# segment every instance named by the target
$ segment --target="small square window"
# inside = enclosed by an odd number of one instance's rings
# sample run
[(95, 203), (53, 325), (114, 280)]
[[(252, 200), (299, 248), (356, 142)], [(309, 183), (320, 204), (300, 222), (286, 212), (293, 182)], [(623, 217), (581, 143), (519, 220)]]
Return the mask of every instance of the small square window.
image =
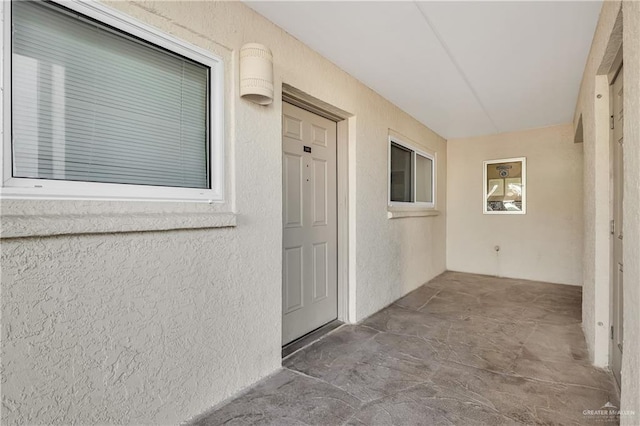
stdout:
[(418, 150), (403, 142), (391, 138), (390, 143), (389, 176), (389, 203), (409, 203), (426, 207), (435, 207), (435, 156)]

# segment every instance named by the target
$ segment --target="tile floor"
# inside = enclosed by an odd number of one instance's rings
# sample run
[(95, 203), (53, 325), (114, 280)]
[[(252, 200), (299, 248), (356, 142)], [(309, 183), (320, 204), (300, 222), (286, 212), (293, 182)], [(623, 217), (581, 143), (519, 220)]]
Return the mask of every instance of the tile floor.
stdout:
[(584, 410), (598, 410), (608, 402), (618, 406), (617, 392), (610, 373), (590, 366), (581, 325), (581, 289), (576, 287), (452, 272), (447, 272), (358, 324), (342, 326), (315, 343), (291, 355), (282, 362), (284, 368), (218, 409), (199, 418), (194, 425), (234, 425), (257, 424), (288, 425), (345, 425), (590, 424), (616, 424), (616, 419), (584, 414)]

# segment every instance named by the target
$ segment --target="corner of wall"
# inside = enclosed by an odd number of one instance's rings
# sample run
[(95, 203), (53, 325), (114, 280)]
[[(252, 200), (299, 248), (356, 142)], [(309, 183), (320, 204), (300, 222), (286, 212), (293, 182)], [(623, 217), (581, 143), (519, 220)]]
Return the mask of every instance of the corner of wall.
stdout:
[(583, 262), (583, 328), (591, 360), (597, 366), (604, 367), (608, 365), (609, 291), (609, 171), (609, 121), (608, 80), (606, 74), (602, 75), (601, 69), (606, 68), (606, 62), (611, 63), (617, 52), (614, 34), (619, 23), (618, 17), (621, 5), (621, 1), (604, 1), (584, 73), (574, 117), (574, 125), (578, 117), (582, 118), (584, 142), (583, 172), (584, 176), (584, 222), (583, 237), (584, 241)]

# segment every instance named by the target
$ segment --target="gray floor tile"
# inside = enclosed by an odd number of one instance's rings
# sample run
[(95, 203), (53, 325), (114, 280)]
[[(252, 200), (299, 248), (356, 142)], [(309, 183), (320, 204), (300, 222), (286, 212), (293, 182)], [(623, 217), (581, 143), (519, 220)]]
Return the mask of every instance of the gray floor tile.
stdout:
[(523, 313), (528, 306), (524, 304), (510, 303), (506, 302), (499, 297), (499, 292), (487, 289), (480, 292), (459, 291), (444, 288), (425, 305), (419, 311), (454, 319), (463, 319), (471, 315), (481, 315), (487, 317), (504, 321), (511, 321), (515, 318), (522, 318)]
[(581, 327), (581, 289), (576, 287), (452, 272), (447, 272), (357, 325), (344, 326), (284, 360), (285, 369), (257, 385), (247, 393), (198, 421), (198, 425), (239, 424), (383, 425), (568, 424), (615, 424), (617, 419), (589, 418), (582, 413), (586, 410), (598, 410), (608, 402), (618, 406), (617, 392), (610, 372), (595, 368), (589, 364), (587, 349)]
[(415, 310), (408, 309), (398, 305), (392, 305), (368, 318), (361, 323), (364, 326), (369, 327), (381, 332), (389, 332), (404, 335), (430, 339), (442, 339), (446, 338), (451, 322), (450, 320)]
[(420, 385), (365, 405), (349, 420), (348, 425), (438, 425), (483, 425), (516, 424), (513, 420), (505, 417), (487, 401), (479, 395), (477, 399), (469, 398), (463, 395), (453, 395), (445, 390), (426, 385)]
[(427, 286), (421, 286), (421, 287), (398, 300), (394, 304), (412, 309), (418, 309), (426, 304), (433, 297), (440, 291), (440, 289)]
[(335, 425), (343, 423), (350, 418), (359, 406), (361, 402), (345, 392), (318, 380), (284, 369), (259, 384), (245, 394), (239, 397), (218, 410), (199, 420), (194, 424), (200, 426), (229, 425), (305, 425), (309, 424), (328, 425)]
[(509, 374), (516, 375), (548, 382), (552, 382), (579, 385), (607, 390), (614, 389), (615, 384), (612, 381), (611, 373), (606, 370), (596, 368), (588, 364), (572, 362), (565, 362), (547, 361), (541, 362), (519, 357), (510, 369)]
[(548, 324), (540, 324), (527, 340), (523, 347), (522, 357), (530, 360), (543, 362), (548, 361), (589, 363), (588, 358), (588, 351), (580, 325), (575, 323), (565, 324)]
[(598, 409), (608, 402), (617, 405), (616, 393), (612, 389), (608, 390), (565, 384), (544, 382), (527, 378), (495, 373), (452, 363), (445, 363), (433, 376), (431, 386), (440, 391), (471, 400), (481, 395), (486, 404), (493, 407), (503, 415), (515, 421), (530, 424), (582, 424), (589, 419), (584, 417), (583, 411), (589, 409)]
[(339, 351), (334, 345), (330, 336), (323, 342), (318, 342), (317, 347), (297, 353), (285, 361), (285, 366), (322, 380), (350, 393), (363, 401), (370, 401), (427, 381), (440, 364), (432, 344), (420, 338), (389, 333), (374, 333), (371, 339), (360, 341), (354, 341), (352, 345), (341, 345)]

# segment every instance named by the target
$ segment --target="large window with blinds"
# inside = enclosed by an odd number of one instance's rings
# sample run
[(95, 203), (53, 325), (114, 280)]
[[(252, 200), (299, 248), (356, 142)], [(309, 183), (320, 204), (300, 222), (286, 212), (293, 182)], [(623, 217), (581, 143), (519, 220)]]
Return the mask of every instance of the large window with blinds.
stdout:
[(4, 185), (3, 194), (16, 193), (39, 195), (130, 197), (222, 200), (222, 119), (221, 61), (214, 56), (117, 15), (103, 6), (69, 2), (60, 4), (49, 2), (11, 1), (10, 68), (10, 99), (2, 100), (9, 106), (11, 129), (10, 140), (5, 142), (3, 165)]

